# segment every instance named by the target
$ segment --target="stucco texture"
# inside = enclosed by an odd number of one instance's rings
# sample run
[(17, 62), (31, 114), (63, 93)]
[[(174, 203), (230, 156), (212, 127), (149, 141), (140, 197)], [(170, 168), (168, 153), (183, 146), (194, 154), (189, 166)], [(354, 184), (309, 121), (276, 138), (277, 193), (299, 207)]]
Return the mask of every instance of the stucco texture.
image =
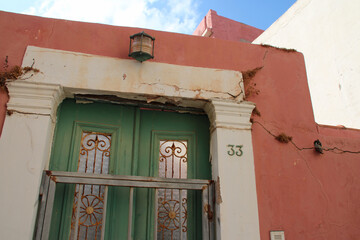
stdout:
[[(360, 238), (360, 214), (359, 210), (360, 196), (360, 181), (359, 177), (360, 155), (353, 153), (335, 153), (329, 150), (320, 155), (312, 149), (300, 149), (312, 147), (315, 139), (320, 139), (324, 148), (337, 148), (355, 151), (360, 151), (360, 131), (348, 129), (335, 129), (317, 125), (314, 121), (303, 55), (298, 53), (244, 43), (155, 31), (146, 29), (147, 33), (155, 37), (155, 59), (150, 61), (188, 66), (244, 71), (262, 67), (249, 81), (254, 89), (246, 98), (255, 103), (262, 116), (253, 115), (254, 122), (252, 132), (261, 239), (265, 240), (269, 239), (269, 230), (284, 230), (286, 239), (299, 240), (347, 240)], [(8, 56), (10, 65), (20, 65), (27, 45), (120, 58), (128, 59), (129, 36), (144, 29), (128, 28), (41, 18), (0, 12), (0, 27), (2, 36), (0, 40), (0, 60)], [(294, 144), (278, 142), (270, 133), (274, 135), (284, 133), (292, 137)], [(234, 183), (234, 188), (241, 183)]]
[(259, 35), (263, 33), (263, 30), (238, 22), (222, 16), (218, 15), (216, 11), (210, 9), (209, 11), (202, 21), (200, 23), (192, 35), (202, 36), (207, 30), (206, 35), (208, 37), (226, 40), (246, 42), (251, 42), (256, 39)]

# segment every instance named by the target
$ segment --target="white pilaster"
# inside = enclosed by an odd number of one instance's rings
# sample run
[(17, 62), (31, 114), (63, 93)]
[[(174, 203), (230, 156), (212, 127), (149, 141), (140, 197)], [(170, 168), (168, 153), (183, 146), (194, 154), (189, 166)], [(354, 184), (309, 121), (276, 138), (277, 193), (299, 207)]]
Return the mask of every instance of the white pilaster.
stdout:
[(56, 116), (57, 107), (61, 102), (64, 98), (64, 94), (61, 86), (56, 84), (49, 84), (33, 82), (21, 81), (20, 80), (11, 83), (8, 87), (9, 91), (10, 99), (7, 105), (7, 110), (25, 114), (45, 115), (50, 116), (53, 121), (55, 120)]
[(0, 139), (0, 191), (2, 194), (0, 198), (0, 216), (1, 233), (2, 239), (32, 239), (32, 237), (37, 209), (39, 188), (42, 172), (47, 166), (49, 158), (53, 132), (55, 124), (56, 110), (64, 95), (61, 87), (57, 85), (31, 83), (23, 81), (15, 81), (8, 85), (10, 99), (8, 105), (8, 110), (11, 115), (6, 117), (2, 135)]
[(247, 102), (241, 102), (241, 103), (217, 100), (213, 100), (205, 109), (208, 114), (211, 124), (211, 150), (212, 172), (213, 179), (217, 182), (216, 210), (217, 210), (216, 222), (218, 231), (217, 238), (225, 240), (230, 239), (245, 239), (260, 240), (257, 198), (256, 189), (253, 150), (252, 145), (250, 116), (255, 104)]

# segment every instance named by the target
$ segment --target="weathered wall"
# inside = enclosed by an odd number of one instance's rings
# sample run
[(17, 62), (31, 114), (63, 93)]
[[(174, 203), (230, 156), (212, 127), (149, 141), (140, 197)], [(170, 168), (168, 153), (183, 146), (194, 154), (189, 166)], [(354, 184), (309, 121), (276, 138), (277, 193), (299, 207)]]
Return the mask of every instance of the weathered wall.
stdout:
[[(231, 42), (218, 39), (203, 38), (178, 34), (145, 30), (156, 38), (155, 47), (155, 59), (150, 61), (180, 65), (242, 71), (262, 67), (250, 81), (253, 87), (252, 94), (248, 95), (248, 100), (255, 102), (262, 116), (255, 116), (252, 134), (256, 173), (261, 239), (265, 240), (269, 239), (269, 230), (284, 230), (287, 239), (299, 240), (310, 239), (339, 240), (358, 239), (360, 235), (360, 215), (359, 210), (360, 194), (359, 183), (360, 155), (348, 153), (337, 154), (329, 151), (320, 156), (312, 150), (298, 150), (294, 145), (277, 142), (268, 131), (275, 135), (283, 132), (293, 137), (293, 141), (300, 148), (313, 146), (313, 140), (320, 139), (325, 148), (337, 147), (342, 149), (360, 151), (360, 132), (347, 129), (334, 129), (315, 125), (306, 76), (305, 66), (302, 54), (238, 42)], [(142, 30), (140, 29), (128, 28), (41, 18), (0, 12), (0, 27), (2, 35), (0, 39), (0, 60), (8, 56), (10, 65), (21, 65), (25, 50), (28, 45), (127, 59), (129, 39), (130, 35)], [(269, 131), (263, 128), (260, 123)]]
[[(36, 63), (34, 67), (41, 69), (41, 73), (37, 73), (29, 77), (30, 73), (24, 76), (26, 82), (30, 82), (60, 85), (65, 88), (77, 89), (80, 94), (90, 90), (93, 92), (98, 90), (98, 94), (118, 95), (121, 94), (145, 96), (148, 95), (149, 101), (154, 101), (161, 97), (166, 97), (174, 99), (196, 99), (207, 100), (216, 98), (240, 101), (244, 99), (242, 76), (240, 72), (228, 70), (193, 67), (185, 67), (176, 65), (160, 63), (148, 62), (141, 63), (133, 60), (127, 60), (116, 58), (107, 58), (100, 56), (41, 48), (29, 46), (25, 54), (23, 61), (23, 67), (27, 66), (31, 66), (35, 58)], [(206, 82), (201, 80), (206, 78)]]
[(259, 36), (263, 31), (263, 30), (238, 22), (222, 16), (219, 16), (216, 11), (210, 9), (208, 13), (200, 23), (192, 35), (203, 36), (226, 40), (246, 42), (251, 42)]
[[(345, 150), (360, 151), (360, 131), (322, 126), (317, 126), (312, 119), (310, 103), (306, 86), (305, 68), (301, 55), (289, 52), (286, 58), (281, 51), (270, 48), (262, 68), (254, 78), (259, 94), (249, 98), (256, 103), (261, 116), (253, 116), (253, 139), (261, 233), (262, 239), (268, 239), (268, 230), (284, 230), (286, 239), (314, 239), (333, 240), (360, 239), (360, 230), (357, 226), (360, 221), (360, 215), (358, 210), (360, 197), (359, 177), (360, 161), (360, 153), (355, 154), (338, 151), (326, 151), (322, 155), (311, 149), (301, 149), (303, 148), (312, 148), (314, 140), (319, 139), (326, 149), (335, 147)], [(293, 143), (279, 143), (268, 131), (275, 135), (282, 133), (293, 137)]]
[(303, 53), (305, 58), (310, 90), (316, 122), (320, 124), (338, 125), (342, 125), (353, 128), (360, 128), (360, 98), (358, 93), (360, 89), (360, 65), (357, 63), (360, 56), (360, 35), (359, 31), (360, 25), (358, 10), (360, 7), (360, 1), (343, 1), (331, 0), (326, 2), (311, 0), (298, 0), (293, 6), (261, 35), (253, 42), (257, 44), (263, 43), (273, 45), (278, 47), (293, 48)]

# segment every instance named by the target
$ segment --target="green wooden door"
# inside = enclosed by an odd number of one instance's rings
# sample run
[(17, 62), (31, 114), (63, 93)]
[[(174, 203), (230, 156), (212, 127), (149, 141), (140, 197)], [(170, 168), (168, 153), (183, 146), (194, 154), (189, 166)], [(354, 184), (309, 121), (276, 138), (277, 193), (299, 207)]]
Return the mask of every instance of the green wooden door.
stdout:
[[(83, 104), (77, 104), (72, 100), (65, 100), (59, 107), (57, 124), (49, 169), (61, 171), (74, 171), (120, 175), (131, 175), (182, 178), (210, 179), (210, 165), (208, 160), (209, 146), (209, 123), (206, 115), (195, 115), (151, 110), (137, 107), (101, 103)], [(106, 192), (104, 186), (72, 186), (58, 185), (56, 193), (51, 228), (51, 239), (74, 239), (75, 225), (80, 224), (77, 233), (90, 239), (99, 239), (103, 230), (106, 239), (127, 239), (128, 224), (132, 225), (132, 239), (153, 239), (155, 226), (157, 225), (158, 239), (179, 239), (180, 223), (187, 239), (201, 239), (201, 210), (200, 193), (189, 191), (181, 193), (181, 200), (179, 190), (160, 190), (156, 200), (153, 189), (138, 189), (134, 190), (133, 217), (132, 222), (128, 223), (129, 201), (129, 188), (121, 187), (109, 187), (105, 201)], [(106, 228), (102, 229), (101, 220), (105, 203), (106, 205)], [(74, 221), (76, 214), (80, 214), (79, 224)], [(179, 207), (180, 203), (184, 208), (183, 213), (179, 215)], [(155, 200), (158, 204), (158, 211), (154, 210)]]

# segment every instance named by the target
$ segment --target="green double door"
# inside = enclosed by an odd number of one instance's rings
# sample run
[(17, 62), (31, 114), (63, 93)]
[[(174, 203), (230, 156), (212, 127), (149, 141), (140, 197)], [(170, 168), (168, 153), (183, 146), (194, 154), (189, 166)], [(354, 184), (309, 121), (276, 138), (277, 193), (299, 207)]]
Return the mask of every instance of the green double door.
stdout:
[[(58, 112), (58, 120), (55, 133), (49, 170), (119, 175), (132, 175), (174, 178), (210, 179), (209, 146), (209, 123), (206, 115), (196, 115), (122, 105), (100, 103), (78, 104), (73, 100), (67, 99), (60, 106)], [(51, 227), (51, 239), (100, 239), (102, 234), (107, 239), (128, 239), (128, 224), (132, 226), (131, 239), (153, 239), (154, 231), (157, 231), (157, 239), (180, 239), (180, 230), (184, 239), (201, 239), (201, 198), (200, 193), (193, 191), (160, 189), (156, 198), (154, 189), (147, 189), (139, 188), (134, 190), (133, 211), (133, 218), (128, 222), (129, 204), (129, 187), (109, 187), (94, 185), (64, 185), (58, 184), (56, 192)], [(103, 229), (103, 221), (107, 221)]]

